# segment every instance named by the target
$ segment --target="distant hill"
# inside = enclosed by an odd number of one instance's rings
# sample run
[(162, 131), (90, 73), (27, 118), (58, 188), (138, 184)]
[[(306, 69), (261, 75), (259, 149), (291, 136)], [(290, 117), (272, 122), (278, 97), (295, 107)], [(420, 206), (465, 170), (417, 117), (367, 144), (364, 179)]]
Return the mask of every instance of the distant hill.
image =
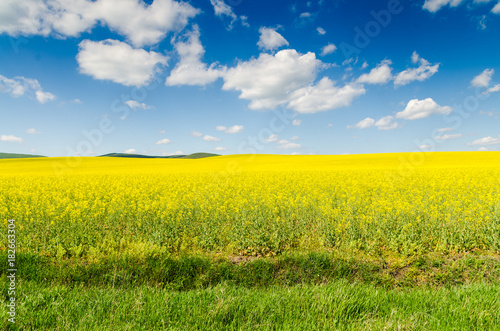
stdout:
[(0, 153), (0, 159), (5, 159), (24, 158), (35, 158), (44, 157), (46, 156), (38, 155), (23, 154), (9, 153)]
[(188, 155), (181, 155), (159, 156), (153, 156), (137, 154), (115, 153), (110, 153), (108, 154), (102, 155), (99, 157), (114, 157), (135, 158), (167, 158), (188, 159), (197, 159), (216, 156), (220, 156), (221, 155), (209, 153), (195, 153)]

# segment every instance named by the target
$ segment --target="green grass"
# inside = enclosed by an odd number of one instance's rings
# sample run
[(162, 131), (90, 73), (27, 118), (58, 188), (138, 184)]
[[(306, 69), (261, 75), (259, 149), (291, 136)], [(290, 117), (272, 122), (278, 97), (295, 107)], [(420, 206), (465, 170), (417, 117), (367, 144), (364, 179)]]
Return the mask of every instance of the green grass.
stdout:
[[(64, 285), (79, 284), (87, 286), (133, 287), (141, 285), (156, 286), (183, 291), (210, 287), (225, 283), (250, 288), (260, 288), (272, 286), (292, 286), (300, 284), (322, 284), (334, 281), (345, 280), (354, 283), (363, 283), (382, 288), (406, 288), (429, 287), (435, 288), (482, 282), (500, 285), (500, 265), (498, 256), (484, 256), (471, 254), (450, 256), (434, 255), (421, 256), (404, 260), (364, 260), (360, 257), (345, 258), (325, 253), (287, 254), (273, 258), (261, 258), (248, 260), (238, 257), (181, 256), (177, 257), (165, 253), (141, 255), (139, 251), (136, 255), (123, 256), (114, 254), (95, 258), (68, 258), (61, 256), (59, 260), (28, 253), (17, 254), (16, 259), (20, 267), (17, 276), (26, 281), (59, 283)], [(7, 256), (3, 252), (1, 260), (6, 262)]]
[[(361, 283), (350, 283), (346, 281), (336, 281), (323, 285), (300, 285), (289, 287), (276, 286), (254, 289), (223, 284), (208, 288), (184, 292), (141, 285), (133, 288), (91, 287), (32, 282), (19, 282), (16, 329), (29, 330), (245, 330), (500, 330), (500, 285), (477, 284), (437, 289), (386, 290)], [(2, 329), (10, 328), (5, 315), (1, 322)]]
[(25, 154), (7, 153), (0, 153), (0, 159), (4, 159), (21, 158), (33, 158), (44, 157), (46, 156), (37, 155)]

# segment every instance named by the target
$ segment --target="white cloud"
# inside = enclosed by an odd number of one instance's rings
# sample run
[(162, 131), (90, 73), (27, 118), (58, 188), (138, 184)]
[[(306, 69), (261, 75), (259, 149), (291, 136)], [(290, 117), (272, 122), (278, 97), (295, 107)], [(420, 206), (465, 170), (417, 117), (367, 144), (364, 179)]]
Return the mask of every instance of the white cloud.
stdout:
[(280, 149), (298, 149), (302, 147), (300, 144), (288, 141), (288, 140), (283, 139), (278, 142), (279, 146), (275, 148)]
[(149, 52), (143, 49), (135, 49), (125, 43), (116, 40), (109, 39), (98, 42), (83, 40), (79, 45), (79, 52), (76, 58), (79, 64), (79, 69), (81, 73), (89, 75), (95, 79), (104, 80), (109, 80), (127, 86), (141, 86), (146, 85), (153, 79), (157, 65), (166, 65), (167, 58), (161, 54), (151, 51)]
[(56, 98), (53, 94), (48, 92), (44, 92), (38, 80), (19, 76), (10, 79), (4, 76), (0, 75), (0, 93), (8, 93), (14, 97), (19, 97), (27, 94), (31, 96), (36, 98), (42, 104), (55, 99)]
[(431, 12), (436, 12), (442, 8), (443, 6), (450, 5), (450, 7), (455, 7), (459, 5), (463, 1), (461, 0), (426, 0), (423, 6), (423, 8)]
[(189, 19), (197, 15), (200, 11), (185, 2), (178, 2), (170, 0), (155, 0), (150, 6), (139, 0), (98, 0), (94, 1), (86, 0), (69, 1), (65, 0), (28, 0), (24, 1), (8, 0), (0, 3), (0, 31), (14, 36), (19, 35), (38, 35), (47, 36), (51, 34), (61, 37), (78, 37), (83, 31), (88, 31), (98, 23), (106, 26), (124, 36), (137, 47), (156, 44), (165, 38), (169, 32), (182, 30), (187, 24)]
[(137, 152), (136, 149), (128, 149), (124, 151), (124, 153), (129, 154), (135, 154)]
[(372, 118), (368, 117), (360, 121), (356, 124), (353, 126), (348, 126), (347, 128), (367, 129), (368, 128), (375, 126), (376, 127), (380, 130), (391, 130), (395, 129), (400, 125), (396, 122), (394, 122), (394, 117), (392, 116), (386, 116), (376, 121)]
[(385, 116), (377, 121), (374, 125), (380, 130), (392, 130), (397, 128), (398, 127), (398, 123), (397, 122), (393, 122), (394, 118), (393, 116)]
[(322, 56), (326, 56), (326, 55), (334, 53), (337, 48), (338, 47), (333, 44), (329, 43), (329, 44), (323, 47), (320, 55)]
[(436, 139), (440, 140), (444, 140), (455, 139), (462, 137), (462, 134), (445, 134), (441, 136), (437, 136)]
[(334, 82), (325, 76), (316, 85), (312, 85), (294, 91), (291, 95), (291, 100), (288, 105), (288, 107), (300, 113), (314, 113), (349, 106), (355, 98), (365, 93), (366, 92), (363, 86), (355, 83), (351, 83), (340, 87), (334, 86)]
[(185, 155), (184, 152), (179, 150), (179, 151), (174, 152), (172, 155)]
[(471, 82), (471, 85), (475, 87), (483, 87), (485, 88), (489, 86), (491, 80), (494, 73), (494, 69), (485, 69), (482, 73), (474, 77)]
[(300, 14), (299, 17), (302, 18), (308, 18), (312, 16), (312, 14), (308, 12), (304, 12)]
[(214, 151), (227, 151), (227, 148), (223, 147), (216, 147), (215, 146)]
[(158, 145), (171, 143), (171, 140), (166, 138), (162, 139), (156, 142), (155, 144)]
[(174, 45), (175, 51), (179, 54), (180, 60), (167, 78), (166, 83), (167, 86), (182, 85), (198, 85), (203, 86), (213, 82), (223, 75), (225, 68), (217, 65), (217, 63), (213, 63), (209, 66), (202, 62), (202, 58), (205, 52), (205, 51), (200, 41), (200, 34), (198, 26), (195, 25), (192, 32), (187, 33), (187, 40), (182, 42), (178, 42)]
[(19, 137), (12, 135), (0, 135), (0, 141), (9, 142), (13, 142), (22, 143), (23, 141), (23, 139)]
[(483, 92), (483, 94), (488, 94), (496, 92), (499, 92), (500, 90), (500, 84), (497, 84)]
[(297, 140), (300, 138), (298, 136), (294, 136), (289, 139), (291, 140)]
[(428, 144), (426, 144), (419, 146), (419, 149), (422, 150), (428, 150), (432, 148), (432, 146)]
[(429, 78), (438, 72), (439, 63), (432, 65), (426, 60), (422, 58), (415, 52), (412, 55), (412, 62), (415, 63), (419, 62), (419, 67), (415, 68), (410, 68), (403, 71), (396, 75), (394, 81), (394, 85), (397, 86), (406, 85), (416, 80), (423, 81)]
[(479, 139), (476, 140), (471, 143), (467, 144), (470, 146), (480, 145), (485, 146), (500, 144), (500, 135), (496, 136), (498, 137), (492, 137), (490, 136)]
[(492, 117), (494, 116), (494, 112), (492, 111), (479, 111), (479, 114), (484, 115), (486, 115)]
[(219, 17), (225, 17), (229, 18), (230, 22), (228, 24), (228, 30), (232, 29), (234, 23), (237, 19), (237, 17), (234, 13), (231, 7), (228, 5), (222, 0), (210, 0), (211, 3), (214, 8), (215, 15)]
[(271, 135), (267, 138), (264, 139), (265, 141), (270, 142), (276, 142), (278, 139), (278, 135), (274, 134)]
[(480, 151), (488, 151), (488, 148), (484, 147), (481, 147), (477, 150)]
[(390, 66), (392, 62), (389, 60), (384, 60), (374, 68), (368, 73), (360, 76), (357, 81), (361, 83), (376, 84), (385, 84), (392, 79), (392, 69)]
[(240, 133), (244, 130), (244, 126), (238, 125), (234, 125), (230, 127), (229, 128), (225, 126), (218, 126), (217, 125), (216, 130), (231, 134)]
[(404, 110), (396, 114), (396, 117), (408, 120), (413, 120), (425, 118), (430, 116), (434, 114), (449, 114), (453, 109), (448, 106), (440, 106), (431, 98), (427, 98), (422, 100), (414, 99), (410, 100)]
[(453, 131), (453, 128), (452, 128), (446, 127), (448, 128), (442, 128), (436, 130), (439, 132), (444, 132)]
[(231, 134), (240, 133), (244, 130), (244, 126), (238, 125), (233, 125), (223, 132)]
[(375, 120), (372, 118), (368, 117), (358, 122), (356, 125), (352, 126), (348, 126), (348, 128), (352, 128), (352, 127), (360, 129), (364, 129), (372, 127), (375, 123)]
[(500, 14), (500, 1), (492, 8), (491, 12), (495, 14)]
[(224, 76), (223, 90), (236, 90), (241, 92), (239, 98), (250, 100), (249, 108), (254, 110), (261, 109), (271, 109), (288, 101), (290, 97), (290, 93), (311, 83), (315, 79), (317, 70), (322, 66), (322, 62), (316, 59), (315, 54), (310, 52), (304, 55), (298, 53), (292, 49), (287, 49), (278, 52), (274, 55), (263, 53), (256, 59), (252, 59), (246, 62), (241, 62), (235, 67), (228, 70)]
[(135, 110), (139, 108), (144, 110), (154, 108), (151, 106), (149, 106), (144, 103), (140, 103), (134, 100), (130, 100), (125, 102), (131, 109)]
[(326, 32), (323, 28), (319, 27), (318, 26), (317, 31), (320, 35), (322, 35), (326, 34)]
[(41, 104), (45, 103), (49, 101), (55, 100), (55, 96), (52, 94), (48, 92), (44, 92), (40, 90), (36, 90), (38, 91), (35, 91), (36, 98)]
[(208, 135), (205, 135), (203, 138), (204, 141), (212, 142), (221, 141), (221, 139), (219, 138)]
[(77, 98), (70, 101), (70, 102), (74, 104), (80, 104), (84, 103), (79, 99)]
[(260, 38), (257, 44), (260, 49), (267, 50), (274, 50), (280, 48), (280, 47), (289, 45), (288, 41), (280, 34), (275, 29), (271, 28), (261, 27), (259, 30), (260, 34)]
[(30, 128), (26, 130), (26, 133), (31, 134), (40, 134), (42, 133), (33, 128)]
[(364, 69), (368, 67), (369, 66), (367, 62), (368, 61), (366, 61), (362, 64), (361, 69)]
[(300, 126), (302, 122), (303, 121), (299, 119), (295, 119), (292, 121), (292, 125), (296, 126)]
[(186, 2), (178, 2), (170, 0), (155, 0), (150, 6), (145, 6), (144, 2), (135, 0), (99, 0), (94, 3), (93, 13), (97, 19), (106, 24), (112, 29), (127, 37), (135, 46), (153, 45), (163, 40), (167, 33), (174, 31), (181, 31), (187, 24), (189, 19), (197, 15), (199, 11)]
[(196, 137), (201, 137), (203, 134), (199, 132), (195, 131), (192, 131), (191, 134), (191, 136)]

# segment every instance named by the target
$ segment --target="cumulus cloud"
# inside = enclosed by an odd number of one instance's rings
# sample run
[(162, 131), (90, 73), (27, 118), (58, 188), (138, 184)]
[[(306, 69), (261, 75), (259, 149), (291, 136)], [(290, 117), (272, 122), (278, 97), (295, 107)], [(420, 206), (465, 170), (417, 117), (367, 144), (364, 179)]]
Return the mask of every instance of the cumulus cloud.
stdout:
[(485, 88), (489, 86), (491, 80), (494, 73), (494, 69), (485, 69), (482, 73), (474, 77), (471, 82), (471, 86), (478, 87), (483, 87)]
[(124, 151), (124, 153), (129, 154), (135, 154), (137, 152), (136, 149), (128, 149)]
[(394, 117), (392, 116), (386, 116), (375, 122), (374, 126), (375, 125), (379, 130), (391, 130), (395, 129), (400, 125), (396, 122), (394, 122)]
[(389, 66), (393, 63), (389, 60), (385, 60), (380, 63), (368, 73), (360, 76), (357, 81), (361, 83), (376, 84), (385, 84), (389, 82), (392, 78), (392, 68)]
[(448, 106), (440, 106), (431, 98), (427, 98), (422, 100), (414, 99), (410, 100), (404, 110), (396, 114), (396, 117), (408, 120), (413, 120), (425, 118), (430, 116), (434, 114), (449, 114), (453, 109)]
[(420, 65), (416, 68), (410, 68), (403, 71), (396, 75), (394, 79), (394, 85), (399, 86), (406, 85), (414, 81), (423, 81), (429, 78), (435, 74), (438, 70), (440, 64), (439, 63), (432, 65), (426, 60), (422, 58), (415, 52), (412, 55), (412, 63), (417, 63)]
[(317, 30), (317, 32), (321, 35), (322, 35), (326, 34), (326, 32), (322, 27), (318, 27)]
[(491, 12), (495, 14), (500, 14), (500, 1), (492, 8)]
[(347, 128), (367, 129), (368, 128), (372, 127), (376, 127), (380, 130), (391, 130), (395, 129), (400, 125), (396, 122), (394, 122), (394, 117), (392, 116), (386, 116), (376, 121), (372, 118), (368, 117), (360, 121), (356, 124), (353, 126), (348, 126)]
[(462, 137), (462, 134), (444, 134), (440, 136), (435, 137), (439, 140), (443, 140), (456, 139)]
[(26, 133), (31, 134), (40, 134), (42, 133), (33, 128), (30, 128), (26, 130)]
[(372, 127), (375, 123), (375, 120), (372, 118), (368, 117), (364, 119), (363, 119), (353, 126), (348, 126), (348, 128), (353, 128), (364, 129)]
[(227, 18), (229, 21), (227, 27), (229, 30), (232, 29), (234, 23), (237, 19), (237, 17), (234, 13), (231, 7), (228, 5), (222, 0), (210, 0), (211, 3), (214, 8), (215, 15), (221, 18)]
[(173, 46), (181, 59), (179, 61), (166, 80), (166, 86), (181, 85), (198, 85), (203, 86), (213, 82), (223, 75), (226, 67), (221, 67), (214, 63), (209, 66), (201, 61), (202, 60), (205, 50), (200, 41), (200, 34), (198, 26), (195, 25), (193, 30), (187, 34), (187, 40), (178, 42)]
[(244, 130), (244, 126), (240, 125), (233, 125), (223, 132), (231, 134), (240, 133)]
[(155, 144), (158, 145), (171, 143), (171, 140), (166, 138), (162, 139), (156, 142)]
[(331, 54), (335, 52), (337, 48), (338, 47), (333, 44), (330, 43), (323, 47), (320, 55), (323, 56), (327, 56), (325, 55)]
[(214, 151), (227, 151), (227, 148), (223, 147), (216, 147), (215, 146)]
[(182, 30), (187, 24), (189, 19), (197, 15), (199, 11), (186, 2), (178, 2), (170, 0), (155, 0), (148, 6), (143, 1), (133, 0), (78, 0), (74, 1), (60, 0), (29, 0), (23, 1), (7, 0), (0, 3), (0, 32), (15, 36), (20, 35), (37, 35), (48, 36), (53, 34), (59, 37), (78, 37), (82, 32), (89, 31), (98, 23), (108, 27), (112, 30), (127, 38), (131, 43), (138, 47), (156, 44), (165, 38), (169, 32)]
[(303, 121), (299, 119), (295, 119), (292, 121), (292, 125), (296, 126), (300, 126), (302, 122)]
[(300, 144), (288, 141), (288, 140), (283, 139), (278, 142), (277, 150), (278, 149), (298, 149), (302, 147)]
[(0, 135), (0, 141), (9, 142), (13, 142), (22, 143), (23, 141), (23, 139), (19, 137), (12, 135)]
[(244, 130), (244, 126), (240, 125), (234, 125), (230, 127), (229, 128), (225, 126), (218, 126), (217, 125), (216, 130), (231, 134), (240, 133)]
[(364, 94), (366, 91), (362, 85), (354, 83), (347, 84), (341, 87), (335, 86), (333, 81), (326, 77), (324, 77), (315, 85), (310, 85), (306, 87), (298, 89), (291, 94), (290, 101), (287, 107), (292, 109), (300, 113), (313, 113), (330, 110), (351, 105), (354, 99), (359, 96)]
[(431, 12), (436, 12), (442, 8), (444, 6), (448, 5), (451, 7), (455, 7), (461, 4), (462, 0), (426, 0), (424, 3), (423, 8)]
[(130, 100), (125, 102), (130, 108), (134, 110), (139, 109), (144, 109), (144, 110), (153, 108), (152, 106), (148, 106), (148, 105), (144, 103), (140, 103), (134, 100)]
[(267, 138), (264, 139), (265, 141), (270, 142), (274, 142), (278, 141), (278, 135), (274, 134), (271, 135)]
[(260, 38), (257, 44), (260, 49), (267, 50), (275, 50), (283, 46), (289, 45), (288, 41), (280, 34), (275, 29), (271, 28), (261, 27), (259, 30), (260, 34)]
[(192, 131), (191, 134), (191, 136), (196, 137), (201, 137), (204, 135), (201, 133), (196, 131)]
[(488, 94), (496, 92), (499, 92), (500, 90), (500, 84), (497, 84), (492, 87), (487, 89), (487, 90), (482, 93), (484, 94)]
[(254, 110), (263, 109), (271, 109), (288, 101), (290, 93), (309, 84), (314, 81), (318, 69), (322, 66), (322, 62), (316, 59), (315, 54), (310, 52), (303, 55), (292, 49), (287, 49), (278, 52), (274, 55), (263, 53), (258, 57), (245, 62), (241, 62), (235, 67), (229, 69), (224, 76), (224, 84), (222, 88), (225, 90), (236, 90), (241, 92), (239, 97), (242, 99), (251, 100), (249, 108)]
[(153, 78), (157, 70), (157, 65), (166, 65), (167, 61), (167, 57), (152, 51), (149, 52), (143, 49), (136, 49), (125, 43), (116, 40), (109, 39), (97, 42), (89, 40), (83, 40), (79, 45), (79, 52), (76, 58), (78, 62), (80, 72), (100, 80), (109, 80), (127, 86), (143, 86), (148, 84)]
[(37, 101), (43, 104), (49, 101), (55, 100), (56, 97), (52, 93), (44, 92), (39, 82), (35, 79), (27, 78), (20, 76), (15, 77), (11, 79), (4, 76), (0, 75), (0, 92), (9, 94), (14, 97), (18, 97), (22, 96), (26, 94), (37, 99)]
[(205, 135), (203, 138), (204, 141), (210, 142), (214, 142), (221, 141), (221, 139), (219, 138), (208, 135)]
[(496, 136), (498, 137), (492, 137), (490, 136), (475, 140), (471, 143), (467, 144), (470, 146), (478, 146), (476, 145), (486, 146), (500, 144), (500, 135)]

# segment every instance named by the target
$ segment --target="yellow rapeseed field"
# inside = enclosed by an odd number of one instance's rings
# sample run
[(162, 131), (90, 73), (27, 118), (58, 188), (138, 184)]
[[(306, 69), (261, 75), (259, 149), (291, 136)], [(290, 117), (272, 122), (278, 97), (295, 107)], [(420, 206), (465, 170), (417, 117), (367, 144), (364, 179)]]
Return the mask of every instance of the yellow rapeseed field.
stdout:
[(371, 254), (413, 254), (429, 252), (461, 252), (475, 249), (500, 251), (500, 152), (456, 153), (381, 154), (365, 155), (318, 156), (237, 155), (200, 159), (52, 158), (0, 160), (0, 221), (6, 225), (9, 219), (16, 219), (18, 251), (56, 257), (89, 256), (104, 254), (162, 251), (177, 254), (184, 253), (262, 255), (270, 256), (290, 251), (350, 251)]

